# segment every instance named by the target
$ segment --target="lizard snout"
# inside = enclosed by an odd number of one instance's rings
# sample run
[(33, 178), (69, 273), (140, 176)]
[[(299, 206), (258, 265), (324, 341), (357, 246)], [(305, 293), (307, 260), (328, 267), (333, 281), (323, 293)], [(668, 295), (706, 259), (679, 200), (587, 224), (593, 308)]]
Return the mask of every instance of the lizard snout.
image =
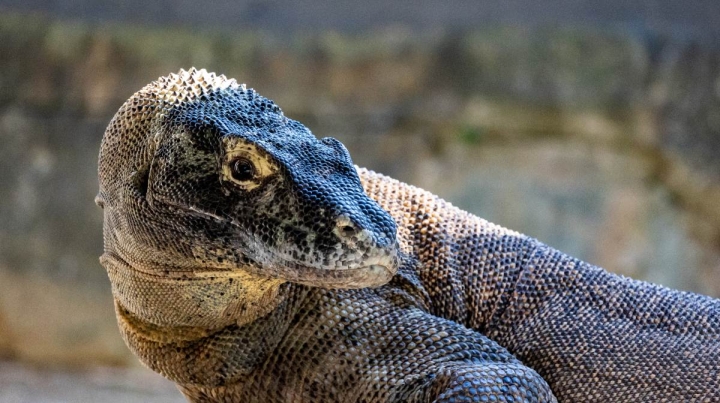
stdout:
[(374, 247), (385, 248), (392, 246), (394, 240), (389, 238), (385, 233), (369, 230), (346, 214), (340, 214), (335, 220), (335, 226), (332, 232), (342, 241), (349, 244), (368, 243), (372, 244)]

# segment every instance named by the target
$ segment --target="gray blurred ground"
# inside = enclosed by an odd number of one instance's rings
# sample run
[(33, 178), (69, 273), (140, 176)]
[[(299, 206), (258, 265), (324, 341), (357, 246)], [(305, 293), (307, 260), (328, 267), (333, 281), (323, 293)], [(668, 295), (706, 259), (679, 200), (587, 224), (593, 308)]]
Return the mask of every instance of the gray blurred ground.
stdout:
[(0, 361), (0, 403), (87, 403), (100, 402), (129, 403), (145, 402), (150, 403), (178, 403), (186, 401), (173, 384), (153, 372), (143, 368), (121, 369), (117, 368), (101, 367), (83, 370), (68, 370), (64, 368), (44, 369), (7, 361)]

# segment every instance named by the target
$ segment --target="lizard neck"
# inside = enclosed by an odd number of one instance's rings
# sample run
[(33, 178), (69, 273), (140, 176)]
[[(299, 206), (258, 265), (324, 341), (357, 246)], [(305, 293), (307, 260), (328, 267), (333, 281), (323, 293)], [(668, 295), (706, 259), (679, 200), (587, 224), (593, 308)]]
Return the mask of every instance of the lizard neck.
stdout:
[[(297, 297), (307, 294), (302, 288), (293, 290), (295, 284), (285, 283), (270, 293), (276, 297), (256, 309), (257, 300), (248, 309), (248, 314), (230, 324), (220, 327), (173, 325), (159, 325), (148, 321), (136, 315), (124, 306), (119, 300), (115, 300), (116, 315), (121, 333), (125, 342), (132, 352), (148, 367), (180, 385), (196, 385), (206, 387), (224, 387), (243, 383), (248, 376), (258, 369), (267, 358), (266, 353), (274, 350), (286, 332), (292, 318), (296, 315), (303, 298)], [(294, 298), (284, 297), (293, 292)]]

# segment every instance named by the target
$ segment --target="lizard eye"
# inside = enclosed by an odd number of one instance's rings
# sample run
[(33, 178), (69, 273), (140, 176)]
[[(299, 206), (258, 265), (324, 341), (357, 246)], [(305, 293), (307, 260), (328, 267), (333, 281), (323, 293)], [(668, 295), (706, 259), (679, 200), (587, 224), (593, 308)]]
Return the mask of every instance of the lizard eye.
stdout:
[(238, 139), (227, 138), (225, 146), (226, 150), (223, 157), (221, 177), (223, 181), (231, 182), (236, 189), (238, 188), (244, 191), (250, 191), (263, 185), (265, 179), (277, 172), (278, 166), (270, 159), (265, 151), (248, 142)]
[(254, 179), (256, 174), (256, 170), (255, 166), (252, 161), (246, 158), (237, 158), (232, 161), (230, 165), (232, 178), (240, 182), (246, 182)]

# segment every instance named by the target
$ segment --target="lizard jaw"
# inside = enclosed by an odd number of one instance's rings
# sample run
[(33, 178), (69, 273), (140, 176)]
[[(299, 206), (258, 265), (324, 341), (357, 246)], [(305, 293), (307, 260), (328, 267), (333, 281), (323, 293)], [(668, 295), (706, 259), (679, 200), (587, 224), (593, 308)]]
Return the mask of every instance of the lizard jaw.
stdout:
[(353, 289), (370, 287), (372, 288), (382, 286), (391, 280), (397, 270), (384, 265), (375, 264), (362, 267), (349, 269), (325, 269), (306, 266), (295, 265), (294, 267), (285, 267), (280, 270), (279, 276), (288, 281), (305, 285), (324, 288), (336, 288)]
[[(325, 269), (294, 264), (290, 266), (273, 268), (271, 277), (290, 282), (314, 287), (351, 289), (379, 287), (389, 282), (397, 271), (385, 266), (376, 264), (352, 269)], [(211, 277), (216, 278), (245, 278), (247, 274), (233, 270), (204, 270), (190, 275), (195, 278)], [(248, 268), (245, 270), (268, 277), (268, 269), (259, 270)]]

